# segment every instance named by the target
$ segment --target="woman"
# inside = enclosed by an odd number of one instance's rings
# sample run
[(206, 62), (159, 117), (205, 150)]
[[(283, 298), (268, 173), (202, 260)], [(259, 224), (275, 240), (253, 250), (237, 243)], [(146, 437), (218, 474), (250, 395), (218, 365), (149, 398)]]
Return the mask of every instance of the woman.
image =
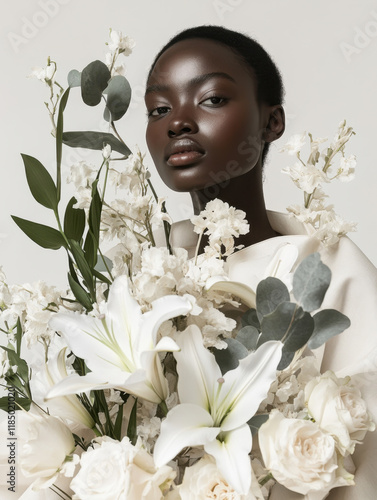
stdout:
[[(173, 190), (190, 192), (195, 215), (202, 211), (208, 201), (218, 198), (245, 212), (251, 229), (248, 234), (240, 237), (236, 242), (246, 247), (228, 258), (229, 278), (252, 285), (261, 277), (261, 271), (281, 247), (288, 243), (296, 245), (298, 249), (297, 263), (310, 253), (320, 251), (322, 259), (332, 270), (332, 282), (322, 307), (338, 309), (351, 318), (351, 327), (340, 336), (327, 343), (323, 355), (322, 370), (333, 369), (343, 375), (357, 373), (370, 409), (377, 421), (377, 407), (373, 387), (376, 377), (377, 353), (377, 271), (368, 260), (348, 238), (342, 238), (338, 244), (328, 248), (322, 248), (320, 242), (311, 236), (304, 226), (284, 215), (268, 212), (265, 206), (262, 183), (262, 168), (270, 144), (284, 133), (283, 87), (279, 71), (269, 56), (259, 44), (243, 35), (220, 27), (204, 26), (183, 31), (171, 40), (160, 52), (152, 65), (148, 78), (145, 99), (148, 112), (147, 141), (151, 154), (161, 178)], [(333, 489), (328, 498), (332, 500), (373, 500), (377, 486), (377, 479), (373, 469), (376, 458), (377, 441), (375, 433), (367, 435), (367, 442), (358, 447), (353, 457), (357, 469), (354, 487)], [(172, 243), (176, 246), (184, 246), (192, 251), (196, 245), (196, 236), (187, 220), (173, 226)], [(304, 498), (280, 487), (275, 487), (271, 499), (282, 499)]]

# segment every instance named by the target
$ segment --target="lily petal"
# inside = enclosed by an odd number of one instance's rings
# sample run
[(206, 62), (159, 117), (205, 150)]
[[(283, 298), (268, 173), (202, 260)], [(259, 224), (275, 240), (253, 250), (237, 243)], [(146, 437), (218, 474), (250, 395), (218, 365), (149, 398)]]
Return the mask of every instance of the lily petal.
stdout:
[[(154, 345), (156, 344), (156, 339), (158, 330), (162, 323), (169, 319), (182, 315), (186, 315), (191, 311), (193, 306), (189, 300), (183, 297), (172, 295), (168, 295), (160, 298), (152, 302), (152, 310), (142, 315), (141, 332), (147, 331), (151, 333), (151, 337)], [(139, 350), (145, 350), (146, 346), (143, 343), (142, 339), (139, 335), (136, 345)]]
[(202, 408), (195, 405), (187, 404), (180, 404), (170, 410), (166, 418), (161, 425), (161, 432), (156, 442), (154, 450), (154, 460), (157, 468), (161, 467), (171, 460), (184, 448), (188, 446), (195, 446), (206, 445), (215, 439), (220, 430), (219, 428), (213, 427), (213, 420), (209, 413)]
[(249, 426), (246, 424), (234, 430), (221, 434), (221, 440), (217, 439), (203, 446), (205, 451), (214, 457), (220, 473), (230, 486), (240, 494), (245, 495), (249, 492), (251, 481), (251, 466), (249, 454), (252, 446), (252, 438)]
[(283, 344), (278, 341), (270, 341), (263, 344), (257, 350), (241, 360), (237, 368), (229, 371), (224, 376), (224, 382), (221, 387), (220, 398), (224, 399), (219, 407), (218, 412), (223, 412), (224, 418), (218, 417), (216, 421), (221, 418), (221, 426), (222, 430), (226, 431), (237, 428), (249, 420), (256, 412), (262, 400), (266, 397), (269, 387), (276, 377), (276, 370), (281, 358)]
[(215, 385), (216, 380), (222, 377), (221, 371), (215, 359), (214, 355), (204, 348), (202, 335), (200, 329), (195, 325), (191, 325), (177, 337), (177, 342), (182, 351), (174, 353), (177, 363), (177, 371), (179, 375), (178, 384), (178, 391), (181, 402), (195, 404), (200, 406), (210, 412), (210, 404), (214, 397)]
[(207, 281), (207, 287), (209, 284), (208, 291), (221, 291), (230, 293), (240, 298), (244, 304), (251, 308), (256, 308), (256, 293), (248, 286), (240, 282), (219, 280), (215, 282), (211, 281)]
[[(105, 321), (94, 317), (77, 313), (70, 313), (69, 312), (55, 314), (50, 321), (51, 328), (61, 332), (69, 347), (73, 351), (75, 355), (84, 359), (90, 370), (101, 372), (115, 366), (122, 368), (126, 371), (132, 371), (133, 363), (123, 354), (122, 359), (118, 356), (124, 352), (124, 351), (111, 331), (112, 337), (115, 341), (111, 343), (107, 342), (108, 338), (106, 330), (107, 325)], [(124, 333), (122, 337), (127, 337)], [(127, 370), (124, 365), (128, 366)]]
[(278, 249), (272, 258), (265, 270), (264, 274), (264, 278), (271, 276), (282, 279), (290, 272), (297, 259), (298, 255), (298, 250), (297, 246), (290, 243), (286, 243)]

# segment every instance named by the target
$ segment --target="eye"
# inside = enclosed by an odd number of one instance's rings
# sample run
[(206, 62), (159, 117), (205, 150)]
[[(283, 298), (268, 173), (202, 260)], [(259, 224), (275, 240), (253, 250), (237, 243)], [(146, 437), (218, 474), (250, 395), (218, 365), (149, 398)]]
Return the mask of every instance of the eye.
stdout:
[(156, 117), (164, 115), (168, 113), (170, 109), (169, 107), (165, 106), (159, 106), (147, 112), (148, 117)]
[(202, 101), (201, 104), (202, 104), (209, 107), (218, 107), (226, 103), (229, 100), (226, 98), (215, 95), (212, 96)]

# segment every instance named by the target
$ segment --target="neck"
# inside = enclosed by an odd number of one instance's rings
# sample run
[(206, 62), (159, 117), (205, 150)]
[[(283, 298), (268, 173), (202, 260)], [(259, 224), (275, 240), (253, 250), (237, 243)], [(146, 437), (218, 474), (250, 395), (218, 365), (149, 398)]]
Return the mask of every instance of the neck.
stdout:
[[(236, 245), (241, 245), (248, 246), (272, 237), (277, 236), (277, 234), (272, 228), (268, 219), (263, 192), (262, 173), (261, 165), (257, 165), (247, 173), (211, 187), (190, 192), (193, 204), (194, 214), (198, 214), (203, 210), (208, 202), (216, 198), (221, 200), (238, 209), (243, 210), (246, 214), (246, 218), (250, 226), (249, 234), (243, 235), (236, 239)], [(207, 242), (206, 240), (202, 243), (200, 251), (202, 251)]]

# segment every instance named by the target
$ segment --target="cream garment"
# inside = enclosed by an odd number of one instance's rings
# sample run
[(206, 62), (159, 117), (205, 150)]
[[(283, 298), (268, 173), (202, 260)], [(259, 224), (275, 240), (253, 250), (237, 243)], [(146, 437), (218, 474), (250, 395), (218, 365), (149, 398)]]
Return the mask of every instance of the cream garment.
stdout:
[[(342, 376), (357, 374), (361, 389), (368, 403), (368, 407), (377, 424), (377, 270), (352, 241), (346, 237), (341, 238), (338, 244), (328, 248), (323, 247), (319, 241), (310, 235), (310, 229), (288, 215), (275, 212), (267, 212), (272, 228), (282, 235), (258, 243), (243, 249), (230, 256), (227, 261), (228, 270), (230, 279), (241, 282), (253, 287), (263, 277), (263, 271), (277, 250), (283, 245), (289, 243), (296, 245), (299, 252), (296, 265), (308, 255), (314, 252), (320, 252), (322, 261), (332, 270), (332, 280), (321, 308), (333, 308), (347, 315), (351, 321), (350, 328), (327, 343), (323, 351), (322, 371), (330, 369)], [(375, 500), (377, 496), (377, 432), (367, 434), (364, 444), (357, 446), (353, 458), (356, 468), (355, 480), (356, 486), (339, 488), (332, 490), (326, 500)], [(172, 225), (171, 243), (173, 247), (186, 247), (191, 258), (194, 254), (198, 236), (193, 232), (191, 222), (187, 220)], [(297, 500), (310, 499), (281, 487), (275, 487), (270, 500)], [(165, 245), (162, 237), (159, 245)]]

